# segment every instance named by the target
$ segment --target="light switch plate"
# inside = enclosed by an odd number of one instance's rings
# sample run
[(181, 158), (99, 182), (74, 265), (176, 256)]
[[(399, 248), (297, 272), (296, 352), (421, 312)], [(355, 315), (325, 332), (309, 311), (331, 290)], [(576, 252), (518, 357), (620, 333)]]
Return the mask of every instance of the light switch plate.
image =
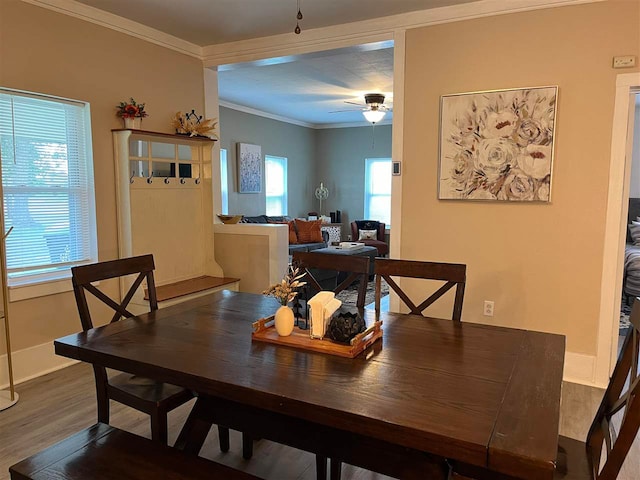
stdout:
[(636, 57), (632, 55), (626, 56), (618, 56), (614, 57), (613, 62), (613, 68), (626, 68), (635, 67), (636, 63)]

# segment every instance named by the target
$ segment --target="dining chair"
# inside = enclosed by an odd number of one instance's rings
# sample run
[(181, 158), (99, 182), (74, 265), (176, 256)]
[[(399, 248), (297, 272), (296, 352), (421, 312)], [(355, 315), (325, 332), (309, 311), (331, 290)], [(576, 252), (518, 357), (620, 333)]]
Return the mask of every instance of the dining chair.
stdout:
[[(129, 304), (135, 293), (145, 279), (148, 292), (150, 312), (156, 311), (158, 307), (153, 271), (154, 267), (153, 255), (140, 256), (74, 267), (71, 269), (73, 288), (83, 331), (88, 331), (94, 327), (87, 299), (86, 291), (115, 311), (110, 323), (134, 316), (128, 309)], [(167, 412), (172, 410), (193, 398), (193, 392), (184, 388), (123, 373), (109, 377), (105, 368), (94, 364), (93, 368), (96, 384), (98, 421), (108, 425), (110, 414), (109, 401), (114, 400), (150, 415), (152, 439), (167, 444)], [(119, 278), (134, 274), (138, 274), (120, 304), (98, 289), (93, 283), (115, 278)], [(225, 446), (228, 450), (228, 429), (219, 432), (221, 449)]]
[[(424, 310), (451, 289), (456, 286), (455, 299), (453, 307), (452, 319), (459, 322), (461, 318), (466, 278), (466, 265), (434, 262), (430, 262), (377, 258), (375, 262), (376, 285), (375, 302), (375, 311), (380, 312), (381, 288), (381, 280), (384, 279), (387, 283), (398, 295), (407, 306), (412, 314), (422, 315)], [(419, 304), (417, 306), (391, 277), (402, 277), (431, 280), (444, 281), (443, 285), (431, 295)]]
[[(370, 269), (370, 260), (368, 256), (349, 255), (306, 252), (293, 252), (292, 264), (302, 270), (304, 274), (302, 280), (308, 282), (305, 287), (307, 301), (310, 296), (309, 290), (322, 291), (322, 287), (314, 275), (313, 270), (333, 270), (338, 272), (347, 273), (346, 278), (334, 287), (333, 292), (337, 295), (359, 279), (358, 294), (356, 308), (364, 309)], [(318, 479), (326, 478), (327, 464), (327, 458), (316, 454), (316, 474)], [(336, 469), (334, 460), (330, 464)]]
[(640, 298), (635, 298), (629, 320), (632, 325), (625, 339), (617, 362), (602, 401), (591, 425), (585, 443), (561, 435), (559, 439), (558, 455), (555, 479), (571, 480), (575, 479), (604, 480), (613, 480), (617, 478), (626, 457), (639, 432), (640, 420)]
[[(466, 265), (389, 259), (377, 257), (374, 263), (374, 268), (376, 283), (375, 305), (376, 313), (380, 313), (381, 289), (381, 281), (383, 277), (389, 285), (400, 297), (414, 314), (422, 315), (422, 311), (446, 293), (450, 288), (456, 287), (456, 294), (453, 311), (453, 319), (460, 322), (466, 277)], [(416, 306), (413, 302), (391, 277), (407, 277), (434, 280), (441, 280), (447, 282), (423, 302)], [(387, 448), (373, 446), (371, 455), (376, 460), (371, 462), (371, 469), (378, 472), (380, 464), (394, 465), (395, 455), (390, 453)], [(332, 458), (330, 464), (330, 480), (337, 480), (341, 479), (342, 460), (348, 460), (348, 455), (341, 460)], [(419, 465), (423, 460), (420, 455), (416, 455), (410, 459), (413, 465)], [(366, 461), (359, 464), (365, 467), (369, 466)], [(401, 467), (400, 463), (396, 462), (397, 468)]]
[(323, 253), (305, 252), (294, 252), (292, 261), (293, 265), (301, 269), (304, 276), (302, 280), (307, 282), (307, 288), (316, 291), (320, 291), (324, 289), (314, 275), (314, 270), (331, 270), (348, 274), (339, 284), (336, 281), (336, 286), (331, 290), (336, 294), (341, 292), (358, 280), (359, 280), (358, 291), (356, 306), (363, 309), (365, 305), (366, 293), (370, 270), (370, 260), (368, 256)]
[[(558, 450), (554, 480), (616, 480), (626, 458), (638, 434), (640, 426), (640, 298), (635, 298), (630, 316), (631, 327), (625, 339), (607, 388), (584, 442), (560, 435), (558, 442)], [(453, 478), (462, 480), (467, 479), (490, 480), (492, 476), (474, 468), (453, 464)]]

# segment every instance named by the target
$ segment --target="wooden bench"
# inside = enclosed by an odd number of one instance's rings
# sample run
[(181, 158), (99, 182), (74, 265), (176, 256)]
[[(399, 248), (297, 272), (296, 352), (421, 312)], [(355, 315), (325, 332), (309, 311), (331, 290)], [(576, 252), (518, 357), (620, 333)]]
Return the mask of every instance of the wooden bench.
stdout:
[[(182, 302), (188, 299), (210, 294), (219, 290), (228, 289), (237, 291), (239, 287), (239, 278), (201, 276), (199, 277), (168, 284), (156, 286), (156, 291), (159, 308), (161, 308)], [(148, 292), (145, 288), (144, 295), (144, 300), (149, 301)]]
[(189, 455), (179, 450), (118, 429), (102, 423), (98, 423), (44, 450), (9, 468), (11, 480), (41, 480), (50, 479), (65, 480), (88, 479), (115, 480), (126, 479), (139, 480), (156, 479), (176, 480), (199, 479), (260, 480), (254, 476), (194, 455)]

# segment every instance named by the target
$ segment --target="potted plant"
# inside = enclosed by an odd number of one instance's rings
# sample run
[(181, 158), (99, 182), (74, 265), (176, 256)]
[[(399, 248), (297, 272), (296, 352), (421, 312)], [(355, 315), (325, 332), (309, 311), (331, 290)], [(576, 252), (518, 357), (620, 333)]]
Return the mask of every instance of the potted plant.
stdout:
[(146, 104), (142, 103), (138, 103), (131, 97), (128, 102), (120, 102), (120, 104), (116, 106), (117, 110), (116, 115), (124, 120), (124, 128), (131, 129), (140, 129), (142, 118), (147, 117), (148, 113), (144, 109)]

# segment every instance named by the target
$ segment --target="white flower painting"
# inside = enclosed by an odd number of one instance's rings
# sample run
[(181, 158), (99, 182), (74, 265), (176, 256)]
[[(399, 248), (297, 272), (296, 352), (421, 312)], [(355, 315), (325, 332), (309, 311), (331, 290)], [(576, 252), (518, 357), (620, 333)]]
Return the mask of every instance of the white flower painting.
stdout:
[(504, 201), (550, 201), (554, 130), (557, 94), (557, 87), (541, 87), (442, 96), (441, 104), (439, 199), (495, 200)]
[(239, 193), (260, 193), (262, 182), (262, 164), (261, 147), (257, 145), (238, 143), (238, 189)]

